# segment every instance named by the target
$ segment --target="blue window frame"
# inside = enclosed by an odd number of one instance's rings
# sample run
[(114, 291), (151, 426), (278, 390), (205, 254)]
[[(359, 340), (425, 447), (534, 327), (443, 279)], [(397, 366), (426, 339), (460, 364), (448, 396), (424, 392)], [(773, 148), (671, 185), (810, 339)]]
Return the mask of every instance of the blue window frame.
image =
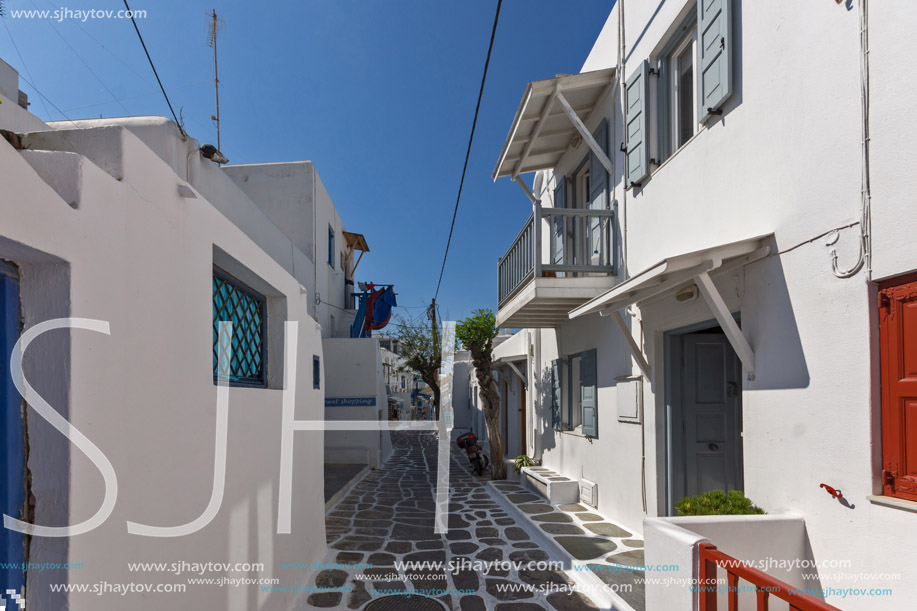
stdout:
[[(264, 296), (251, 289), (222, 270), (213, 268), (213, 366), (214, 382), (218, 381), (218, 373), (225, 372), (231, 385), (244, 386), (265, 386), (266, 378), (266, 312)], [(220, 322), (232, 322), (232, 335), (231, 346), (221, 346), (219, 338)]]
[(321, 372), (320, 357), (314, 354), (313, 359), (313, 389), (320, 389), (320, 378)]
[(333, 228), (329, 225), (328, 236), (328, 263), (333, 269), (335, 266), (334, 260), (335, 244), (335, 233)]

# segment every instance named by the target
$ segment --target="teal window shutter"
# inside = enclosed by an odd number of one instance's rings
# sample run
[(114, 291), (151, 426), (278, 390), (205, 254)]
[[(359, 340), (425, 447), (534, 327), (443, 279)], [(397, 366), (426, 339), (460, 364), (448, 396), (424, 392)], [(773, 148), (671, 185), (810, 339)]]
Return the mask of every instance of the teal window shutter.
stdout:
[[(552, 251), (552, 264), (564, 264), (564, 257), (565, 217), (558, 216), (553, 218)], [(554, 208), (566, 208), (566, 181), (565, 177), (558, 177), (554, 193)]]
[(700, 122), (704, 122), (712, 115), (721, 113), (721, 108), (726, 99), (732, 94), (733, 83), (732, 74), (732, 47), (731, 0), (699, 0), (698, 5), (698, 26), (699, 70), (697, 70), (698, 108), (698, 115)]
[[(593, 209), (606, 209), (604, 195), (607, 189), (608, 179), (608, 175), (607, 171), (602, 163), (594, 153), (590, 153), (589, 168), (589, 180), (590, 184), (589, 203), (589, 207)], [(608, 133), (607, 120), (603, 119), (599, 126), (593, 134), (593, 136), (600, 148), (608, 155)]]
[(582, 427), (582, 434), (597, 438), (597, 367), (596, 350), (594, 349), (582, 354), (581, 361), (581, 385)]
[(552, 364), (552, 426), (554, 430), (560, 430), (562, 425), (561, 418), (562, 395), (561, 384), (561, 368), (559, 359), (553, 359)]
[(647, 128), (648, 124), (648, 61), (644, 61), (634, 74), (627, 80), (625, 88), (626, 164), (626, 180), (628, 186), (638, 185), (650, 174), (650, 166)]

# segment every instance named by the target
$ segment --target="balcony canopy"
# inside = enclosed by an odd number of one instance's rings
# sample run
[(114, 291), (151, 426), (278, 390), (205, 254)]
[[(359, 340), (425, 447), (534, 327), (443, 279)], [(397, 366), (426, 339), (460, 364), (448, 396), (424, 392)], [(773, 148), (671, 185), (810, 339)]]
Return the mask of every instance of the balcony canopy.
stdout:
[(772, 236), (761, 236), (667, 258), (630, 278), (597, 297), (570, 311), (569, 318), (575, 318), (597, 312), (604, 316), (612, 316), (616, 324), (630, 347), (639, 367), (647, 378), (651, 379), (650, 367), (645, 356), (623, 320), (620, 311), (630, 305), (646, 301), (652, 298), (671, 293), (691, 283), (696, 285), (736, 352), (750, 378), (754, 375), (754, 352), (730, 312), (723, 298), (714, 285), (709, 274), (739, 268), (766, 256), (770, 253), (769, 241)]
[(610, 312), (620, 310), (628, 306), (676, 289), (691, 281), (702, 273), (709, 273), (722, 268), (730, 269), (739, 266), (743, 266), (767, 254), (768, 250), (767, 244), (768, 236), (764, 236), (731, 243), (676, 256), (665, 259), (637, 274), (596, 298), (571, 311), (569, 317), (574, 318), (600, 311)]
[(528, 83), (493, 174), (493, 180), (503, 177), (516, 177), (525, 173), (554, 167), (576, 136), (582, 136), (592, 148), (591, 136), (583, 126), (589, 119), (605, 92), (613, 84), (614, 68), (600, 70), (554, 78)]

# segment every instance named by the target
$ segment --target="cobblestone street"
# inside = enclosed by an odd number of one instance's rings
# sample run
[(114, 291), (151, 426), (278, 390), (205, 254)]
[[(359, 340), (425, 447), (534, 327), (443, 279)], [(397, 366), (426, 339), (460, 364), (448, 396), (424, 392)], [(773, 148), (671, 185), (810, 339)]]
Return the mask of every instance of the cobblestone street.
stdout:
[[(379, 470), (371, 471), (328, 513), (326, 529), (329, 551), (324, 560), (325, 566), (338, 565), (319, 572), (314, 579), (316, 587), (341, 588), (345, 591), (316, 592), (304, 597), (299, 608), (363, 608), (371, 600), (407, 591), (438, 591), (436, 598), (449, 609), (476, 611), (491, 609), (501, 611), (592, 609), (598, 608), (582, 594), (555, 590), (572, 583), (562, 571), (492, 567), (484, 573), (468, 568), (452, 572), (435, 568), (399, 570), (394, 566), (398, 561), (444, 563), (445, 567), (484, 561), (536, 562), (548, 560), (548, 556), (496, 501), (486, 487), (487, 475), (479, 479), (470, 473), (465, 455), (451, 443), (450, 531), (444, 535), (434, 534), (434, 496), (436, 473), (437, 442), (434, 433), (393, 432), (394, 456)], [(409, 609), (412, 601), (403, 600), (391, 608)]]

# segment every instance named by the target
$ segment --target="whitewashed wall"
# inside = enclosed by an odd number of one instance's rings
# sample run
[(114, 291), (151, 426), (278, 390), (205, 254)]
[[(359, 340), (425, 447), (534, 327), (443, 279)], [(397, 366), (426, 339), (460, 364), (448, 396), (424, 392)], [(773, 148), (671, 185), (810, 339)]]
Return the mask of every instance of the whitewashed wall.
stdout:
[[(357, 339), (345, 338), (330, 338), (323, 340), (324, 356), (323, 364), (325, 383), (324, 396), (329, 399), (338, 398), (375, 398), (375, 406), (338, 406), (325, 408), (325, 420), (379, 421), (388, 419), (387, 396), (378, 339), (370, 338)], [(388, 431), (325, 431), (325, 461), (331, 463), (365, 463), (376, 469), (391, 455), (391, 443)]]
[[(189, 586), (187, 593), (109, 598), (72, 594), (67, 601), (49, 591), (49, 583), (174, 583), (186, 580), (166, 573), (131, 573), (126, 562), (214, 561), (265, 562), (267, 575), (285, 576), (279, 563), (310, 561), (325, 550), (321, 498), (312, 492), (321, 485), (321, 471), (308, 467), (322, 462), (322, 443), (295, 437), (292, 513), (310, 520), (294, 520), (292, 535), (276, 535), (281, 427), (282, 359), (271, 359), (269, 389), (237, 388), (230, 389), (227, 477), (223, 506), (213, 521), (196, 534), (177, 538), (150, 538), (127, 534), (126, 520), (158, 526), (176, 526), (195, 520), (207, 506), (213, 482), (216, 391), (213, 381), (211, 274), (216, 257), (259, 279), (269, 299), (269, 354), (279, 354), (283, 320), (299, 321), (296, 419), (321, 419), (321, 393), (311, 386), (311, 354), (322, 354), (319, 328), (310, 316), (296, 277), (201, 195), (191, 199), (178, 196), (186, 172), (180, 174), (126, 127), (76, 129), (72, 127), (33, 141), (33, 150), (22, 154), (0, 140), (0, 173), (4, 194), (0, 201), (0, 257), (21, 264), (25, 328), (52, 317), (71, 316), (110, 321), (111, 336), (84, 331), (53, 332), (26, 355), (26, 371), (40, 391), (110, 458), (118, 477), (118, 498), (113, 514), (95, 531), (66, 540), (32, 538), (32, 562), (83, 562), (84, 568), (64, 574), (29, 572), (29, 606), (36, 609), (159, 609), (165, 606), (202, 609), (290, 609), (293, 595), (261, 593), (257, 585), (229, 588)], [(104, 488), (97, 469), (30, 410), (28, 420), (37, 522), (56, 525), (79, 522), (96, 513)], [(258, 210), (209, 160), (196, 161), (194, 186), (224, 193), (223, 204), (276, 240), (283, 240)], [(154, 132), (162, 143), (177, 139), (177, 129), (171, 123)], [(50, 152), (46, 149), (76, 150), (80, 153)], [(49, 181), (69, 198), (62, 200)]]
[[(272, 221), (308, 259), (298, 275), (303, 277), (312, 297), (309, 312), (321, 323), (324, 338), (348, 336), (341, 320), (348, 317), (343, 310), (351, 305), (345, 303), (345, 272), (341, 264), (341, 255), (345, 252), (344, 225), (312, 162), (311, 161), (226, 166), (222, 168), (245, 193), (251, 197)], [(328, 228), (333, 227), (335, 234), (333, 266), (328, 263)], [(345, 322), (352, 323), (352, 316)]]
[[(773, 256), (717, 281), (730, 307), (739, 314), (757, 356), (757, 379), (743, 383), (745, 486), (750, 497), (771, 513), (793, 512), (803, 515), (815, 560), (852, 559), (856, 572), (905, 573), (917, 563), (914, 549), (900, 533), (914, 531), (914, 513), (871, 504), (867, 497), (879, 491), (877, 324), (872, 310), (875, 290), (865, 270), (847, 281), (834, 277), (829, 250), (836, 248), (841, 268), (851, 267), (857, 259), (861, 195), (861, 121), (858, 0), (848, 4), (735, 1), (736, 85), (722, 115), (652, 173), (640, 189), (625, 191), (621, 185), (624, 157), (617, 149), (624, 140), (618, 91), (586, 127), (593, 129), (604, 114), (612, 125), (611, 149), (616, 169), (614, 196), (618, 205), (626, 278), (671, 255), (774, 233)], [(906, 144), (917, 129), (912, 109), (915, 67), (900, 60), (914, 50), (908, 24), (917, 19), (917, 6), (900, 1), (870, 4), (870, 43), (873, 281), (917, 270), (911, 228), (917, 224), (912, 167), (916, 153)], [(600, 509), (636, 527), (643, 512), (639, 497), (640, 426), (615, 422), (614, 376), (634, 371), (611, 322), (596, 315), (541, 333), (540, 368), (548, 384), (552, 358), (592, 347), (598, 348), (599, 392), (599, 439), (592, 443), (571, 434), (550, 432), (549, 387), (536, 397), (544, 433), (539, 439), (546, 464), (570, 476), (582, 475), (599, 482)], [(635, 311), (634, 330), (643, 340), (655, 377), (644, 387), (648, 516), (664, 513), (663, 336), (666, 331), (713, 318), (703, 303), (679, 304), (666, 298)], [(625, 79), (660, 48), (692, 3), (680, 0), (665, 3), (625, 1)], [(895, 598), (828, 598), (845, 609), (890, 608), (917, 595), (913, 584), (874, 579), (857, 587), (894, 587)], [(614, 8), (582, 71), (615, 66), (617, 59), (618, 8)], [(557, 170), (567, 174), (587, 153), (584, 144), (563, 157)], [(823, 482), (843, 490), (852, 508), (844, 507), (818, 487)], [(596, 463), (615, 467), (592, 477), (587, 473)], [(828, 248), (826, 235), (837, 228), (838, 242)], [(554, 185), (548, 173), (546, 206)]]

